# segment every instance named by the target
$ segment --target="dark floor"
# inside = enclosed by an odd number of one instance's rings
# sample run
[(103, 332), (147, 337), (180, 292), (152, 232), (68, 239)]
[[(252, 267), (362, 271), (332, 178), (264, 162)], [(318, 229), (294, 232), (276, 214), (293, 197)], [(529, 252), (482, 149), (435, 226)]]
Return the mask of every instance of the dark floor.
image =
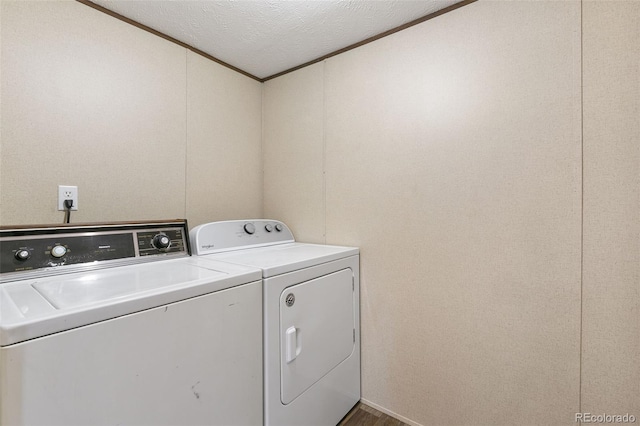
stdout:
[(360, 402), (345, 416), (338, 426), (409, 426), (400, 421), (368, 406)]

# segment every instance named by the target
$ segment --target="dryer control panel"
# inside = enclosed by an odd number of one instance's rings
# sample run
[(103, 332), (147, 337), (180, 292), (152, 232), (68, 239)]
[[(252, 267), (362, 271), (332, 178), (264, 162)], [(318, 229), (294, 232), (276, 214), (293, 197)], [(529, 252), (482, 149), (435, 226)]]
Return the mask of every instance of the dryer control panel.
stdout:
[(168, 256), (186, 256), (190, 255), (186, 220), (170, 220), (172, 221), (99, 224), (92, 224), (22, 227), (0, 227), (0, 282), (11, 280), (20, 279), (19, 274), (38, 272), (42, 275), (50, 275), (59, 271), (62, 266), (63, 272), (72, 272), (69, 267), (93, 267), (108, 266), (115, 262), (122, 263), (138, 263), (144, 261), (164, 259)]
[(294, 242), (294, 238), (290, 229), (282, 222), (275, 220), (259, 219), (239, 220), (212, 222), (197, 226), (190, 231), (191, 250), (194, 255), (202, 255), (241, 249), (264, 246)]

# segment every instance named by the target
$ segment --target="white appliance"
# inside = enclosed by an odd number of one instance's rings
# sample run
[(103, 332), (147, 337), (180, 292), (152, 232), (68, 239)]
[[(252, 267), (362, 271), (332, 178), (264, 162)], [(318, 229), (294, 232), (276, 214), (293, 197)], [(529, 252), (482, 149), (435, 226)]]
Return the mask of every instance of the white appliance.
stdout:
[(360, 399), (359, 257), (358, 248), (296, 243), (290, 230), (284, 223), (272, 220), (210, 222), (193, 228), (190, 233), (192, 252), (202, 259), (210, 259), (262, 269), (264, 309), (264, 370), (265, 424), (269, 426), (336, 425)]
[(255, 425), (263, 423), (262, 366), (262, 302), (261, 273), (258, 269), (190, 256), (186, 220), (165, 222), (0, 229), (0, 425), (168, 424)]

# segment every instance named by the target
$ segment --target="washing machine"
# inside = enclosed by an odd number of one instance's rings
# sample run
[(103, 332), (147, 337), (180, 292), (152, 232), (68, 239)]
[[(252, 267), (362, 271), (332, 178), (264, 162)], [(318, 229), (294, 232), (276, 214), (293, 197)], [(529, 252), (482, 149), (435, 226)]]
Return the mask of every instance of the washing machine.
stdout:
[(264, 313), (264, 423), (269, 426), (302, 425), (336, 425), (360, 399), (359, 255), (359, 248), (300, 243), (296, 242), (290, 229), (283, 222), (272, 220), (241, 220), (206, 223), (193, 228), (190, 233), (192, 252), (205, 259), (213, 259), (239, 265), (260, 268), (262, 272)]
[(186, 221), (172, 221), (0, 228), (0, 424), (92, 425), (97, 424), (254, 425), (263, 423), (262, 344), (262, 274), (259, 269), (190, 255)]

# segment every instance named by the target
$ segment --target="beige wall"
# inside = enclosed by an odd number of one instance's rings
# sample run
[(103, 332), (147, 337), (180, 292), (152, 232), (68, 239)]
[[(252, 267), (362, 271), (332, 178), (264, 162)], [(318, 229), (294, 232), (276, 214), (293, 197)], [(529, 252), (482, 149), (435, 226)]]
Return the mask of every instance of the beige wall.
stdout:
[(263, 109), (264, 116), (263, 133), (264, 155), (264, 212), (266, 217), (282, 220), (295, 231), (295, 237), (301, 241), (320, 243), (325, 242), (324, 140), (324, 88), (323, 83), (324, 63), (318, 63), (269, 82), (264, 86)]
[[(265, 212), (282, 212), (313, 238), (336, 244), (361, 246), (363, 398), (377, 406), (419, 424), (574, 424), (575, 412), (583, 411), (634, 413), (639, 417), (638, 342), (638, 223), (638, 3), (585, 3), (584, 300), (582, 296), (582, 194), (581, 3), (575, 2), (478, 2), (399, 33), (265, 84)], [(269, 191), (284, 183), (291, 189), (286, 195), (270, 196)], [(307, 215), (309, 199), (325, 215)], [(581, 336), (584, 347), (581, 378)]]
[(582, 411), (594, 413), (632, 413), (640, 420), (640, 3), (636, 1), (613, 2), (585, 1), (583, 6), (584, 74), (584, 259), (583, 302)]
[(190, 226), (211, 221), (262, 217), (262, 166), (261, 133), (262, 113), (261, 106), (262, 84), (189, 51), (187, 55), (187, 163), (186, 167), (187, 183), (186, 189), (187, 211)]
[(261, 126), (261, 84), (193, 54), (181, 47), (73, 1), (14, 1), (2, 0), (1, 110), (0, 225), (62, 222), (63, 212), (57, 211), (57, 185), (77, 185), (79, 189), (79, 210), (72, 214), (72, 222), (179, 218), (188, 217), (191, 226), (205, 221), (262, 215)]
[(479, 2), (393, 36), (327, 61), (325, 75), (327, 242), (362, 246), (363, 398), (419, 423), (436, 425), (491, 424), (513, 425), (519, 421), (541, 424), (572, 424), (579, 405), (580, 279), (580, 35), (580, 4), (576, 2)]

